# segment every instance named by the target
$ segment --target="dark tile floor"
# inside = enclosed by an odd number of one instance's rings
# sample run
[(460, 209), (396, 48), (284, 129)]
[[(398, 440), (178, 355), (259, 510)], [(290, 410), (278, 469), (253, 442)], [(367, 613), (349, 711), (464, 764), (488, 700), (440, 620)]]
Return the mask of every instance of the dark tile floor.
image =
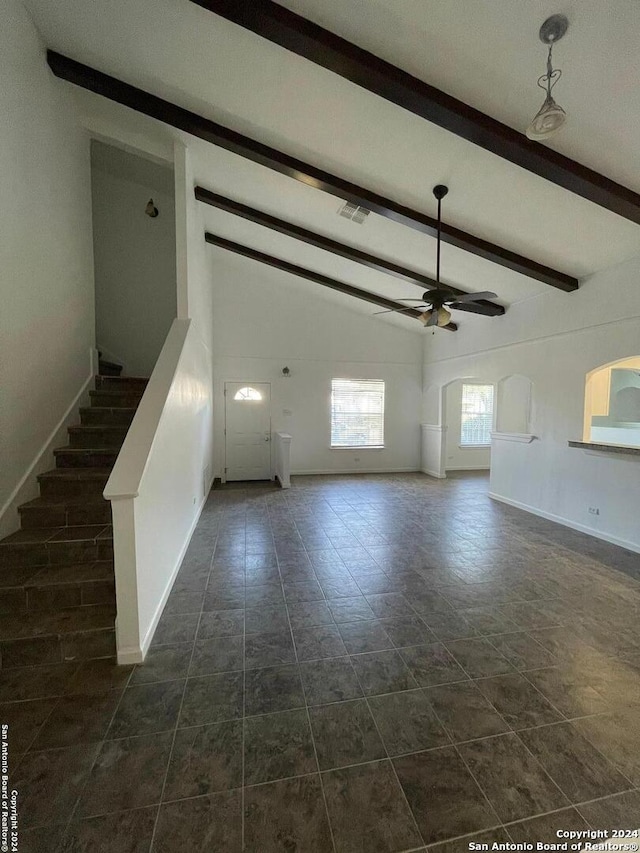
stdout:
[(10, 726), (12, 784), (19, 792), (21, 852), (173, 853), (177, 850), (264, 853), (370, 853), (420, 850), (436, 844), (446, 853), (468, 850), (468, 841), (551, 840), (556, 829), (640, 827), (640, 557), (488, 500), (486, 478), (469, 475), (440, 482), (420, 475), (296, 479), (290, 492), (262, 488), (218, 490), (207, 502), (144, 666), (120, 669), (106, 662), (1, 671), (1, 719)]

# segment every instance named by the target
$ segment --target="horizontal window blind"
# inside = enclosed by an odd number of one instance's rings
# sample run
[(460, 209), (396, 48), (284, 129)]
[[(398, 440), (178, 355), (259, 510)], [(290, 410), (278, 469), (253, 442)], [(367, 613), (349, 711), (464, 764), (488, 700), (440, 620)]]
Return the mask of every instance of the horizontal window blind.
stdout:
[(463, 384), (462, 389), (461, 418), (461, 426), (460, 445), (467, 446), (487, 445), (491, 444), (491, 434), (493, 426), (494, 385)]
[(367, 380), (333, 379), (331, 398), (331, 447), (384, 447), (384, 408), (385, 382), (380, 380)]

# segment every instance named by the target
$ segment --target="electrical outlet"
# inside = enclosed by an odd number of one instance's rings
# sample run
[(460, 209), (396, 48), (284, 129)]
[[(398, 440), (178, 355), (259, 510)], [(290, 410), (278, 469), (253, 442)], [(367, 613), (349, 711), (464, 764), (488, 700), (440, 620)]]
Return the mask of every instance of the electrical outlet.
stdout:
[(598, 507), (591, 507), (591, 506), (588, 508), (589, 514), (593, 515), (598, 516), (600, 515), (600, 511)]

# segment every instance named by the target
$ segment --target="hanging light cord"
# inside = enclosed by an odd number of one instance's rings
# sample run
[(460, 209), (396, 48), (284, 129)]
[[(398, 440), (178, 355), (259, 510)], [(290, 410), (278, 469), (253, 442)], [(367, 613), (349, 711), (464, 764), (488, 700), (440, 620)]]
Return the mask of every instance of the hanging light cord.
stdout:
[(547, 62), (547, 73), (539, 78), (537, 82), (538, 86), (547, 92), (547, 98), (551, 98), (551, 91), (561, 77), (562, 71), (559, 69), (553, 69), (552, 62), (552, 57), (553, 41), (549, 46)]

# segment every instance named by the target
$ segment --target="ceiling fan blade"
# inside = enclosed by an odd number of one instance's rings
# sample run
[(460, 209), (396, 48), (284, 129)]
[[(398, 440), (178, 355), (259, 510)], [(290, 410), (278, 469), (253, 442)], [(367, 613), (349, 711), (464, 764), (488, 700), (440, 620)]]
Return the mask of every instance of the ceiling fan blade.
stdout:
[(378, 312), (374, 312), (373, 316), (388, 313), (402, 313), (408, 311), (414, 310), (414, 308), (408, 306), (405, 308), (389, 309), (382, 311)]
[(457, 310), (468, 313), (472, 313), (485, 316), (496, 316), (495, 312), (490, 308), (487, 307), (486, 303), (467, 302), (463, 303), (453, 302), (455, 303), (448, 303), (447, 307), (451, 310)]
[(476, 301), (496, 298), (497, 294), (489, 291), (484, 291), (482, 292), (472, 293), (460, 295), (453, 295), (451, 301), (458, 303), (472, 302)]

